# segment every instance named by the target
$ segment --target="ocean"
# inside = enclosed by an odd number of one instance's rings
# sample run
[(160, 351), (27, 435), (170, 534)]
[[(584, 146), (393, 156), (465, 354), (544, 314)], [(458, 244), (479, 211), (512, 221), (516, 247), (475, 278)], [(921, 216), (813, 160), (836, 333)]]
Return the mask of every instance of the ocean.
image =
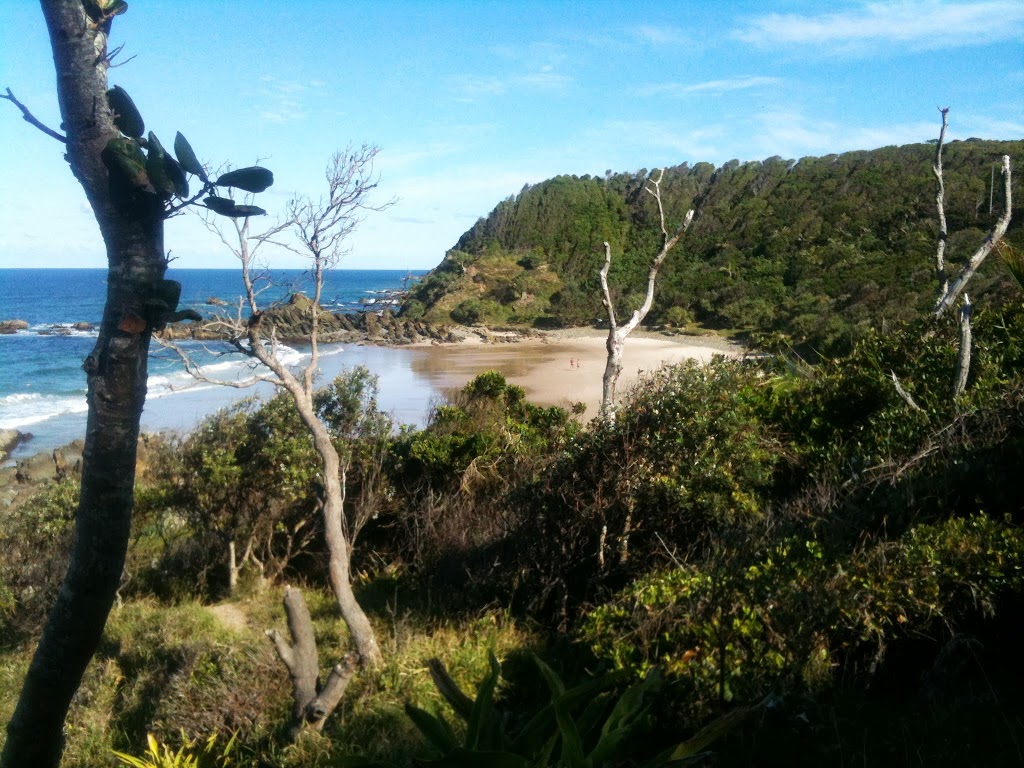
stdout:
[[(13, 428), (34, 436), (16, 449), (10, 460), (57, 447), (84, 436), (87, 407), (85, 375), (80, 365), (95, 344), (96, 330), (75, 330), (74, 324), (87, 323), (98, 327), (105, 299), (106, 269), (0, 269), (0, 321), (24, 320), (29, 328), (0, 336), (0, 428)], [(186, 374), (176, 356), (154, 344), (151, 350), (147, 401), (141, 424), (144, 432), (187, 431), (205, 416), (246, 397), (273, 394), (270, 385), (239, 389), (199, 383)], [(412, 370), (410, 350), (367, 346), (322, 345), (320, 367), (325, 381), (352, 367), (362, 364), (380, 378), (379, 406), (402, 424), (423, 425), (432, 403), (441, 395), (433, 382)], [(336, 312), (371, 309), (385, 300), (387, 292), (402, 288), (408, 279), (424, 273), (401, 270), (333, 270), (326, 275), (322, 304)], [(235, 305), (243, 291), (239, 270), (170, 269), (166, 276), (183, 284), (180, 307), (191, 307), (206, 317), (218, 308), (207, 303), (212, 298)], [(242, 379), (251, 375), (248, 359), (194, 342), (182, 345), (217, 379)], [(261, 305), (283, 298), (293, 291), (310, 289), (307, 273), (297, 270), (277, 270), (269, 274), (272, 287), (261, 296)], [(298, 345), (282, 349), (283, 358), (292, 365), (308, 360), (308, 350)]]

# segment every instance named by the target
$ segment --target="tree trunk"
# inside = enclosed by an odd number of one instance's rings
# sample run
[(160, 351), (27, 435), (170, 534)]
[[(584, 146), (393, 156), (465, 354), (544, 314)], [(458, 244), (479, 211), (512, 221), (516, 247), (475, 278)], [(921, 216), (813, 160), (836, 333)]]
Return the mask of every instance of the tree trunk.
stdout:
[(58, 766), (64, 746), (63, 724), (72, 698), (97, 647), (119, 585), (129, 538), (139, 423), (145, 398), (150, 327), (142, 320), (150, 286), (162, 279), (166, 266), (163, 249), (163, 210), (158, 198), (142, 199), (130, 208), (114, 202), (101, 154), (108, 141), (118, 135), (106, 106), (106, 25), (95, 26), (87, 17), (81, 0), (43, 0), (42, 5), (53, 49), (62, 118), (67, 135), (66, 156), (91, 205), (105, 242), (109, 267), (106, 303), (97, 343), (83, 365), (88, 379), (88, 415), (81, 488), (74, 544), (68, 571), (30, 665), (8, 733), (0, 767), (11, 768)]
[(378, 667), (384, 661), (372, 626), (356, 598), (351, 585), (350, 562), (350, 546), (343, 527), (343, 511), (345, 492), (339, 457), (325, 428), (317, 421), (318, 429), (314, 429), (314, 443), (323, 463), (325, 491), (323, 513), (325, 536), (329, 554), (329, 579), (340, 611), (363, 663), (372, 668)]
[[(300, 417), (312, 436), (315, 449), (321, 460), (324, 486), (323, 515), (325, 539), (328, 549), (329, 580), (339, 608), (363, 664), (373, 668), (380, 666), (383, 658), (371, 624), (356, 598), (351, 584), (350, 563), (351, 552), (343, 521), (345, 494), (345, 487), (340, 458), (327, 429), (315, 413), (311, 394), (292, 375), (282, 376), (283, 368), (280, 364), (267, 358), (264, 363), (272, 362), (282, 371), (277, 371), (282, 383), (292, 396)], [(258, 342), (257, 329), (250, 330), (250, 340), (254, 348)]]
[(320, 731), (324, 723), (340, 702), (349, 683), (354, 675), (357, 664), (356, 654), (351, 653), (339, 664), (333, 668), (325, 684), (320, 685), (318, 652), (309, 611), (300, 590), (286, 586), (284, 604), (292, 642), (290, 643), (272, 629), (266, 633), (274, 644), (280, 658), (288, 670), (293, 690), (293, 721), (289, 730), (290, 736), (294, 741), (305, 726)]
[[(606, 343), (607, 355), (606, 366), (603, 376), (603, 384), (601, 410), (601, 415), (608, 420), (614, 418), (614, 406), (617, 382), (622, 370), (622, 358), (624, 347), (624, 337), (620, 337), (615, 327), (609, 329), (609, 333)], [(610, 309), (609, 316), (613, 316)]]
[(233, 597), (236, 593), (238, 582), (239, 567), (237, 562), (236, 541), (232, 538), (228, 543), (229, 576), (228, 585), (228, 589), (229, 595)]

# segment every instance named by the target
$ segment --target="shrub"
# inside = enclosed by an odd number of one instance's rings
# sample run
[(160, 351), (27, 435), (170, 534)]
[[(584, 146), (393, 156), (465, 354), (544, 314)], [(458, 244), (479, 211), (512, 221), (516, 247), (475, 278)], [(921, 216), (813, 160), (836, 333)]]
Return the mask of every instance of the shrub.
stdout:
[(37, 635), (54, 600), (68, 566), (73, 539), (74, 519), (78, 504), (79, 486), (77, 479), (66, 479), (55, 483), (45, 485), (26, 501), (6, 511), (0, 531), (0, 642), (14, 643)]
[(484, 315), (484, 308), (482, 302), (477, 299), (467, 299), (459, 304), (451, 310), (451, 317), (453, 321), (465, 325), (475, 325), (479, 323)]
[(686, 681), (696, 701), (758, 698), (783, 678), (798, 679), (811, 686), (829, 682), (837, 667), (844, 668), (868, 658), (876, 668), (890, 644), (905, 637), (949, 633), (995, 611), (1001, 597), (1024, 588), (1024, 532), (1009, 522), (981, 514), (913, 528), (895, 541), (879, 541), (851, 553), (830, 557), (815, 540), (783, 539), (760, 554), (663, 571), (643, 577), (587, 616), (581, 634), (599, 656), (640, 676), (655, 665), (663, 665), (667, 673)]

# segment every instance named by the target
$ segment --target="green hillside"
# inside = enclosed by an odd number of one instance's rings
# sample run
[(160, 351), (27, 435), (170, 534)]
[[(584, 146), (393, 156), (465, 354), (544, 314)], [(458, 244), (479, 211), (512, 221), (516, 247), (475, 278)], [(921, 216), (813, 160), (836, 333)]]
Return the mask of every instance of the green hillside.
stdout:
[[(933, 275), (937, 225), (931, 143), (790, 160), (775, 157), (759, 162), (683, 165), (667, 169), (662, 187), (668, 226), (674, 229), (691, 206), (697, 210), (693, 226), (664, 266), (649, 323), (681, 327), (694, 323), (709, 328), (756, 335), (780, 334), (797, 346), (822, 352), (845, 348), (868, 328), (913, 317), (930, 307), (936, 286)], [(436, 269), (413, 292), (403, 311), (409, 316), (445, 322), (566, 326), (589, 324), (602, 317), (598, 278), (605, 240), (613, 248), (612, 286), (622, 310), (638, 305), (649, 261), (658, 246), (657, 213), (652, 196), (643, 192), (648, 170), (606, 175), (602, 177), (558, 176), (509, 197), (467, 231)], [(997, 167), (990, 211), (991, 170), (1002, 154), (1010, 154), (1015, 168), (1023, 166), (1024, 142), (970, 139), (945, 145), (946, 209), (950, 234), (948, 253), (954, 268), (976, 248), (1003, 208), (1002, 185)], [(997, 300), (1009, 289), (1008, 273), (999, 259), (990, 259), (971, 286), (982, 302)], [(1024, 243), (1021, 212), (1016, 210), (1007, 240), (1016, 246)]]

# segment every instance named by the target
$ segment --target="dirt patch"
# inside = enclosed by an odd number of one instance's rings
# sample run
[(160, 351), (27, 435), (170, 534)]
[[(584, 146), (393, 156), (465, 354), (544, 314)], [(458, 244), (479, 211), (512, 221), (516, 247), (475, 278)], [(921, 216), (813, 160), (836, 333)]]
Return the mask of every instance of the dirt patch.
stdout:
[(248, 627), (248, 619), (245, 613), (238, 605), (230, 603), (221, 603), (221, 604), (206, 607), (218, 620), (224, 626), (235, 631), (245, 631)]

